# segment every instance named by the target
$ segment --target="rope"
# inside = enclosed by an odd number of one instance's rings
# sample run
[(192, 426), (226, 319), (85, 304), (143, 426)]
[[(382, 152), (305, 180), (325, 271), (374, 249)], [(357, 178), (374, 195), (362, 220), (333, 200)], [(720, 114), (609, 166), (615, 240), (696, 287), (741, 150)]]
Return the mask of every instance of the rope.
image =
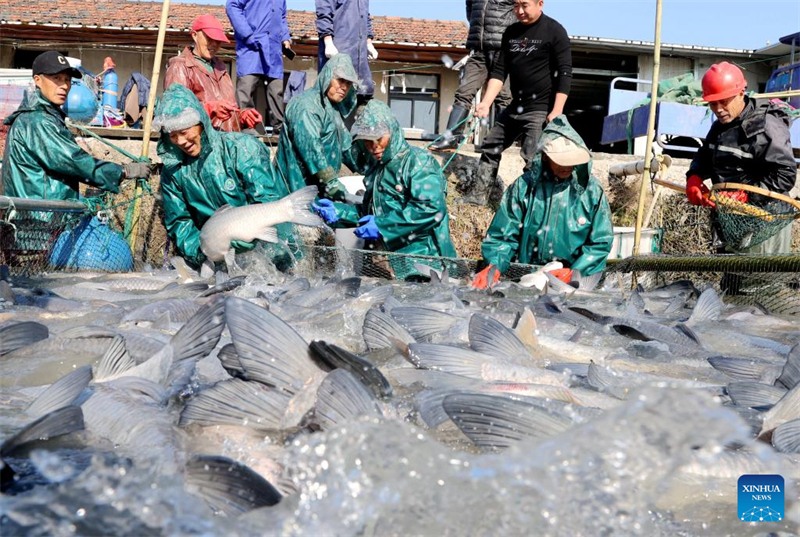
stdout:
[[(452, 133), (456, 129), (467, 122), (471, 120), (474, 116), (471, 112), (468, 116), (448, 130)], [(429, 149), (431, 145), (444, 138), (448, 135), (445, 133), (440, 135), (430, 142), (425, 145), (425, 149)], [(472, 130), (474, 131), (474, 127)], [(466, 139), (467, 137), (463, 138)]]
[(472, 126), (468, 132), (463, 138), (456, 150), (449, 158), (442, 167), (442, 170), (445, 170), (460, 151), (466, 142), (469, 137), (477, 128), (479, 124), (477, 121)]
[(149, 162), (149, 158), (134, 155), (109, 141), (101, 137), (84, 126), (75, 123), (67, 119), (67, 124), (88, 135), (94, 138), (128, 158), (136, 162)]

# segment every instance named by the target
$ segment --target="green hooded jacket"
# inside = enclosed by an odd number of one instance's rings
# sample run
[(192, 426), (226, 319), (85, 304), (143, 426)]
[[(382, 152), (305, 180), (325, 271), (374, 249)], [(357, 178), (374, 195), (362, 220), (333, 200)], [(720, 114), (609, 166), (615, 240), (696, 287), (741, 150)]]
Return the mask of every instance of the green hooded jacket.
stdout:
[[(226, 204), (233, 206), (272, 202), (285, 197), (289, 193), (282, 182), (277, 180), (271, 164), (268, 148), (253, 136), (236, 132), (223, 132), (213, 129), (209, 118), (199, 101), (191, 91), (179, 84), (173, 84), (164, 93), (155, 115), (155, 125), (163, 125), (167, 122), (183, 122), (188, 126), (196, 125), (198, 116), (203, 127), (201, 153), (196, 157), (191, 157), (171, 143), (168, 133), (162, 132), (158, 145), (158, 153), (163, 162), (161, 177), (162, 197), (166, 229), (181, 255), (193, 265), (198, 266), (206, 259), (200, 248), (200, 229), (216, 210)], [(238, 244), (240, 250), (252, 248), (251, 244)], [(291, 230), (279, 228), (279, 235), (286, 235)]]
[(343, 193), (345, 189), (336, 179), (343, 163), (356, 173), (361, 167), (360, 157), (344, 124), (344, 119), (350, 116), (356, 108), (357, 83), (354, 83), (346, 97), (341, 103), (332, 103), (326, 95), (333, 78), (343, 78), (354, 81), (358, 79), (350, 57), (345, 54), (338, 54), (328, 61), (318, 76), (315, 85), (290, 101), (285, 112), (284, 121), (277, 148), (276, 167), (287, 188), (292, 192), (306, 186), (332, 182), (329, 186), (329, 191)]
[[(562, 261), (564, 265), (585, 275), (591, 275), (604, 269), (613, 242), (613, 233), (610, 209), (601, 185), (591, 174), (591, 162), (576, 166), (570, 179), (559, 181), (542, 161), (542, 152), (540, 148), (532, 160), (530, 170), (521, 176), (504, 194), (497, 212), (488, 230), (482, 245), (482, 253), (486, 262), (496, 266), (502, 272), (506, 271), (512, 261), (539, 265), (554, 260)], [(550, 122), (544, 130), (539, 142), (539, 148), (555, 138), (563, 136), (586, 149), (584, 142), (562, 114)]]
[(3, 159), (2, 174), (3, 192), (6, 196), (55, 200), (77, 200), (79, 196), (79, 182), (84, 182), (107, 191), (117, 193), (119, 183), (123, 175), (123, 166), (93, 158), (77, 144), (75, 138), (66, 125), (64, 111), (43, 97), (39, 89), (26, 91), (22, 102), (18, 109), (4, 121), (6, 125), (10, 125)]
[[(353, 126), (353, 133), (358, 134), (369, 132), (380, 134), (391, 133), (391, 139), (379, 162), (370, 156), (370, 163), (364, 178), (365, 192), (362, 204), (356, 206), (336, 202), (339, 227), (357, 226), (359, 218), (372, 213), (387, 250), (400, 253), (455, 258), (457, 254), (450, 237), (449, 218), (446, 202), (447, 183), (438, 162), (426, 151), (409, 145), (399, 124), (387, 105), (374, 99), (369, 101)], [(397, 264), (393, 263), (397, 279), (403, 279), (414, 270), (398, 270)]]

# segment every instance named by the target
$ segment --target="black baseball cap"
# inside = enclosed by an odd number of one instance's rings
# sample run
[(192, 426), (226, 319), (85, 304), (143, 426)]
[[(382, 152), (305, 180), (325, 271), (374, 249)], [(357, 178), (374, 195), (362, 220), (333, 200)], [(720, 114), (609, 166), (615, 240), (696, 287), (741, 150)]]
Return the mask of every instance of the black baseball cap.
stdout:
[(32, 67), (32, 75), (44, 74), (49, 75), (58, 74), (67, 70), (72, 78), (81, 78), (82, 74), (78, 69), (71, 66), (66, 57), (57, 51), (48, 51), (41, 54), (34, 59)]

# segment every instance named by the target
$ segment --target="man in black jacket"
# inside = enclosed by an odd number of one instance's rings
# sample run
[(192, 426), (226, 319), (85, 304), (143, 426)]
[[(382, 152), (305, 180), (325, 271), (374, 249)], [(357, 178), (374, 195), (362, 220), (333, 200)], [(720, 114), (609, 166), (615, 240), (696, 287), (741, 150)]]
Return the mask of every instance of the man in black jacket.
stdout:
[[(466, 46), (471, 55), (462, 69), (460, 84), (456, 92), (447, 127), (447, 132), (443, 138), (431, 144), (430, 149), (436, 151), (455, 150), (463, 139), (464, 122), (468, 115), (474, 99), (478, 91), (486, 82), (493, 69), (496, 56), (500, 48), (503, 33), (515, 20), (514, 11), (514, 0), (466, 0), (466, 13), (470, 26)], [(499, 113), (512, 101), (507, 80), (496, 100)]]
[[(726, 61), (711, 67), (702, 79), (703, 97), (716, 117), (702, 146), (694, 158), (687, 174), (687, 200), (692, 204), (715, 208), (714, 202), (709, 199), (709, 189), (703, 182), (709, 178), (713, 184), (729, 182), (751, 185), (787, 196), (795, 185), (797, 168), (793, 155), (790, 138), (790, 118), (785, 112), (765, 99), (753, 99), (745, 95), (746, 82), (740, 69)], [(791, 224), (773, 237), (757, 245), (740, 251), (751, 253), (771, 253), (791, 251)], [(759, 199), (747, 199), (747, 193), (724, 190), (739, 200), (759, 204)], [(726, 251), (736, 251), (737, 245), (726, 245)], [(721, 235), (715, 224), (716, 236)]]
[(544, 0), (515, 0), (514, 12), (519, 22), (508, 27), (503, 35), (501, 46), (483, 99), (476, 108), (476, 117), (485, 119), (507, 76), (510, 80), (510, 85), (513, 101), (500, 116), (484, 141), (482, 156), (468, 193), (460, 201), (479, 205), (486, 205), (490, 188), (496, 179), (503, 151), (521, 137), (521, 154), (527, 170), (545, 124), (562, 113), (569, 93), (572, 77), (572, 63), (570, 41), (565, 29), (559, 23), (542, 12)]

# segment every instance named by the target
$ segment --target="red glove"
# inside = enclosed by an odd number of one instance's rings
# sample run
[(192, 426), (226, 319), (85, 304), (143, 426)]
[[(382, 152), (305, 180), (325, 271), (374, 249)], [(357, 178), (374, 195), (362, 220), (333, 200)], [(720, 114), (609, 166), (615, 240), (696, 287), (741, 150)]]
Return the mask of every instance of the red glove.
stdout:
[(500, 277), (500, 273), (495, 266), (489, 265), (477, 274), (472, 283), (472, 287), (479, 289), (486, 289), (490, 285), (488, 280), (491, 269), (495, 269), (491, 285), (495, 284), (499, 281)]
[(709, 198), (710, 191), (703, 183), (703, 179), (696, 175), (692, 175), (687, 179), (686, 194), (688, 202), (693, 205), (700, 206), (705, 206), (716, 209), (715, 204)]
[(564, 268), (560, 269), (556, 269), (549, 271), (549, 273), (568, 285), (571, 282), (573, 274), (572, 270), (568, 268)]
[(256, 109), (251, 108), (240, 111), (240, 119), (241, 125), (251, 129), (264, 120), (261, 115)]
[(208, 101), (203, 104), (204, 109), (212, 120), (226, 121), (231, 118), (232, 114), (238, 109), (234, 102), (223, 100), (219, 100), (217, 101)]

